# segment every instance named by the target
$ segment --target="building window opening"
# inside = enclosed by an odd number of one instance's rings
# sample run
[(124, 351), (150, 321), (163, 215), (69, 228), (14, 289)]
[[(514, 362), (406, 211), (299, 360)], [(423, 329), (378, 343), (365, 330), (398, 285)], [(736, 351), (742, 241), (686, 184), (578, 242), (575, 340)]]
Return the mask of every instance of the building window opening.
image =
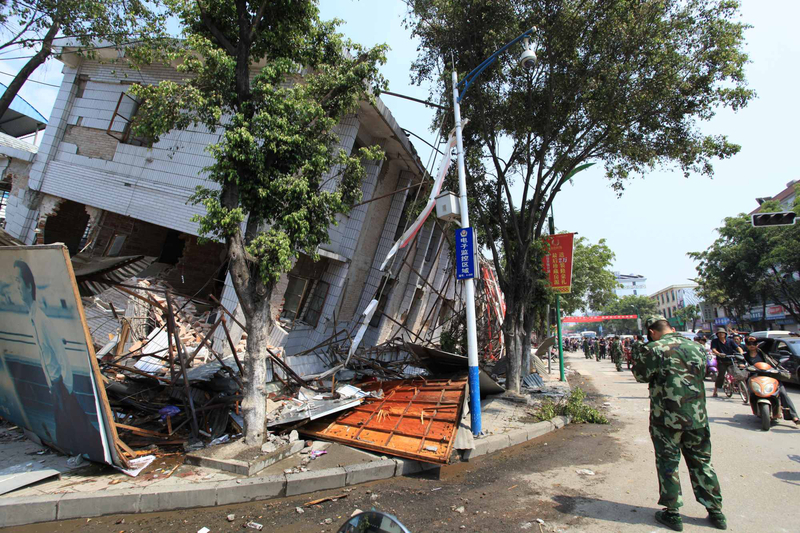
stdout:
[(284, 302), (283, 309), (280, 316), (281, 320), (293, 323), (299, 316), (309, 280), (307, 279), (289, 275), (289, 281), (284, 296)]
[(303, 319), (304, 322), (314, 327), (318, 326), (319, 319), (322, 313), (329, 289), (329, 283), (322, 281), (318, 281), (311, 290), (308, 298), (308, 302)]
[(369, 324), (373, 327), (378, 327), (380, 324), (395, 282), (393, 279), (385, 278), (385, 280), (382, 292), (375, 310)]

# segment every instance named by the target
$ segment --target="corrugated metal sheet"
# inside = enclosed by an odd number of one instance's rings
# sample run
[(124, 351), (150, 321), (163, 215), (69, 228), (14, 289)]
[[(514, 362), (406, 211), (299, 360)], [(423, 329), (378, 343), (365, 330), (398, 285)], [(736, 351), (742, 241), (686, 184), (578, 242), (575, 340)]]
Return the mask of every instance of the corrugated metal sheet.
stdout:
[(330, 420), (321, 420), (307, 425), (299, 429), (301, 433), (311, 437), (338, 442), (355, 447), (405, 458), (439, 464), (446, 464), (452, 451), (453, 441), (464, 403), (467, 380), (430, 380), (418, 379), (378, 382), (359, 385), (365, 391), (383, 390), (383, 398), (365, 398), (363, 404)]

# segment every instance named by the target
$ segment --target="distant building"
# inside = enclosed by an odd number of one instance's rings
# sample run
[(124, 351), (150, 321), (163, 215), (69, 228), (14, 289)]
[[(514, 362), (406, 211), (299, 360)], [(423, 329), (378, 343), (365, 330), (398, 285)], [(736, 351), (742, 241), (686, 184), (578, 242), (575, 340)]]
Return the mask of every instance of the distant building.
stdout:
[(756, 201), (759, 205), (759, 207), (753, 210), (750, 214), (755, 214), (761, 212), (761, 205), (766, 202), (772, 200), (778, 201), (783, 209), (787, 210), (791, 209), (796, 197), (796, 187), (800, 182), (797, 180), (791, 180), (786, 185), (785, 189), (773, 197), (760, 197), (756, 198)]
[[(655, 293), (650, 296), (656, 303), (659, 313), (668, 319), (673, 326), (680, 326), (676, 317), (676, 312), (681, 309), (690, 305), (697, 305), (702, 308), (702, 303), (696, 293), (697, 284), (680, 284), (676, 285), (671, 285)], [(703, 320), (704, 316), (698, 316), (698, 325)], [(686, 324), (687, 329), (693, 329), (692, 325)]]
[(646, 295), (646, 279), (643, 275), (629, 274), (622, 274), (619, 272), (614, 272), (616, 280), (619, 285), (615, 290), (615, 294), (620, 298), (632, 295)]

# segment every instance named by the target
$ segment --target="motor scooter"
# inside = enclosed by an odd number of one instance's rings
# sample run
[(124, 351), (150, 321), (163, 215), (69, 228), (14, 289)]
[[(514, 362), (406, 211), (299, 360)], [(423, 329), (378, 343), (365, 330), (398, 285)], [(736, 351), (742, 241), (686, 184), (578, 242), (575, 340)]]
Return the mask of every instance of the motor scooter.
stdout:
[(761, 419), (761, 427), (763, 431), (769, 431), (773, 420), (782, 418), (782, 408), (779, 395), (780, 382), (777, 378), (780, 372), (767, 363), (759, 362), (751, 365), (746, 368), (749, 374), (747, 382), (749, 393), (749, 401), (753, 414)]

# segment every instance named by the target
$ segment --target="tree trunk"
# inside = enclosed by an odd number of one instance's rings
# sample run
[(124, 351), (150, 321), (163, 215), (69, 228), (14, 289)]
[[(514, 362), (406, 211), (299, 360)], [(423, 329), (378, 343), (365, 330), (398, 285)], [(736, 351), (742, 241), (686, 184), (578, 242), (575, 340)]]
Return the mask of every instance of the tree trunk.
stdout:
[(521, 330), (520, 313), (513, 308), (513, 301), (507, 300), (507, 313), (503, 328), (507, 360), (506, 389), (512, 392), (519, 393), (522, 365), (522, 351), (520, 331)]
[(266, 407), (267, 357), (268, 333), (271, 323), (269, 298), (256, 303), (253, 315), (247, 321), (247, 353), (244, 366), (242, 411), (244, 420), (244, 441), (249, 446), (261, 446), (267, 433), (266, 426)]
[(53, 40), (58, 33), (60, 26), (58, 23), (54, 23), (48, 31), (43, 40), (41, 49), (24, 65), (11, 82), (4, 93), (0, 98), (0, 117), (7, 111), (13, 100), (29, 77), (51, 54), (51, 48)]

